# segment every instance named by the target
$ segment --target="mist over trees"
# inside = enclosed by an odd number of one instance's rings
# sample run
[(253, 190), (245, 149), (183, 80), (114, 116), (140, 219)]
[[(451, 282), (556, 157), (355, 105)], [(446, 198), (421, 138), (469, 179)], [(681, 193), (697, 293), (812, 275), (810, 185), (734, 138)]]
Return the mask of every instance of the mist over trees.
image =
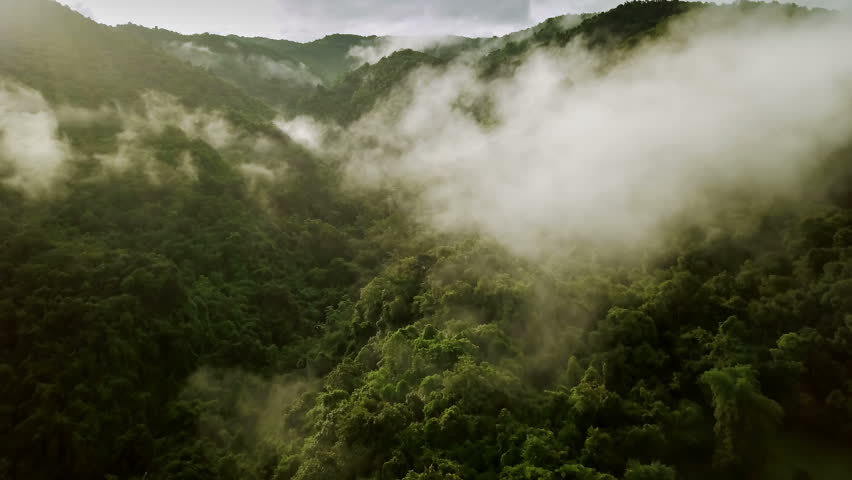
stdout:
[(852, 59), (841, 50), (852, 38), (850, 19), (834, 12), (786, 4), (632, 1), (600, 14), (558, 17), (503, 38), (409, 39), (334, 35), (312, 42), (177, 33), (134, 25), (102, 26), (51, 0), (1, 0), (0, 5), (0, 479), (446, 479), (503, 480), (844, 479), (852, 477), (852, 135)]

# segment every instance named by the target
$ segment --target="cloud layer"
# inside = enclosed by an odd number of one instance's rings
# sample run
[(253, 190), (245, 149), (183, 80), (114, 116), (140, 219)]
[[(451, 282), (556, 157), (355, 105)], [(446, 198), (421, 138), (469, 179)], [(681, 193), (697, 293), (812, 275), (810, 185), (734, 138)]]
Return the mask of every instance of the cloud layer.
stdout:
[(316, 85), (320, 84), (321, 80), (310, 72), (305, 65), (301, 63), (277, 61), (263, 55), (245, 55), (236, 50), (227, 54), (213, 51), (207, 47), (189, 42), (172, 42), (165, 45), (165, 48), (175, 56), (194, 65), (210, 69), (229, 70), (238, 70), (242, 72), (249, 72), (261, 78), (268, 80), (277, 80), (299, 84)]
[(361, 45), (356, 45), (349, 50), (348, 55), (357, 60), (360, 64), (367, 63), (373, 64), (397, 51), (408, 49), (419, 51), (445, 46), (450, 46), (459, 42), (460, 37), (436, 36), (404, 36), (400, 37), (392, 36), (377, 39), (375, 42)]
[[(56, 193), (63, 180), (87, 181), (105, 174), (142, 174), (153, 183), (195, 181), (199, 179), (200, 167), (189, 148), (171, 153), (173, 158), (157, 160), (158, 149), (164, 146), (162, 136), (170, 129), (179, 130), (185, 138), (201, 140), (213, 148), (244, 177), (247, 188), (261, 198), (268, 187), (285, 177), (288, 157), (293, 152), (281, 136), (273, 132), (249, 133), (232, 124), (221, 112), (202, 109), (188, 109), (172, 96), (152, 91), (142, 94), (138, 102), (125, 105), (111, 104), (92, 109), (67, 105), (51, 106), (38, 91), (11, 81), (0, 79), (0, 183), (35, 197)], [(79, 132), (89, 129), (114, 130), (115, 136), (108, 151), (91, 151), (85, 145), (75, 149), (60, 131)], [(278, 120), (279, 128), (311, 147), (312, 129), (322, 127), (308, 118), (290, 121)], [(77, 177), (81, 165), (86, 165), (84, 177)]]
[(66, 141), (59, 136), (58, 129), (59, 124), (56, 115), (39, 92), (11, 82), (0, 80), (0, 182), (19, 188), (30, 194), (37, 194), (46, 190), (59, 174), (61, 165), (70, 155), (70, 148)]
[[(445, 70), (425, 69), (414, 75), (407, 86), (345, 133), (338, 153), (349, 160), (350, 175), (358, 184), (394, 186), (420, 192), (411, 209), (431, 226), (448, 231), (479, 231), (500, 240), (517, 252), (534, 254), (561, 246), (565, 238), (574, 235), (631, 242), (651, 235), (660, 223), (677, 214), (708, 211), (721, 191), (740, 188), (752, 191), (783, 192), (797, 182), (801, 173), (826, 153), (852, 139), (852, 58), (836, 53), (837, 45), (852, 44), (852, 29), (846, 20), (827, 19), (790, 22), (784, 18), (744, 17), (737, 15), (692, 16), (679, 22), (666, 40), (641, 47), (633, 57), (609, 69), (576, 42), (561, 51), (536, 51), (511, 78), (484, 83), (471, 68), (460, 64)], [(489, 98), (491, 122), (480, 123), (467, 107)]]

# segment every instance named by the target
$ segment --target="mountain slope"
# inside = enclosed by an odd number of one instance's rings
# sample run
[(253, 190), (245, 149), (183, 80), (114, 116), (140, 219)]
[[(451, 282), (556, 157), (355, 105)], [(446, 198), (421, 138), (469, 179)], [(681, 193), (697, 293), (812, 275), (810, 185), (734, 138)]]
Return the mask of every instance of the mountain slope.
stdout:
[[(67, 8), (46, 0), (16, 0), (0, 3), (0, 267), (0, 478), (142, 478), (156, 471), (172, 478), (191, 478), (183, 459), (210, 451), (192, 436), (173, 436), (174, 428), (193, 430), (199, 405), (179, 399), (188, 377), (203, 367), (215, 365), (257, 372), (293, 371), (304, 365), (305, 339), (315, 337), (328, 311), (356, 292), (385, 256), (354, 248), (380, 216), (374, 204), (338, 188), (340, 176), (328, 163), (295, 144), (270, 123), (275, 111), (230, 83), (175, 58), (128, 32), (94, 23)], [(57, 164), (49, 177), (38, 178), (39, 154), (47, 147)], [(40, 185), (30, 191), (15, 180), (19, 169)], [(215, 473), (220, 470), (200, 459), (190, 470)]]
[(96, 107), (106, 102), (135, 100), (145, 90), (154, 90), (174, 95), (187, 105), (193, 107), (204, 105), (235, 110), (253, 117), (267, 119), (273, 116), (272, 110), (236, 87), (153, 48), (148, 44), (110, 27), (100, 25), (64, 6), (50, 0), (8, 0), (0, 3), (0, 75), (13, 79), (37, 89), (53, 102)]
[(206, 34), (184, 35), (160, 29), (151, 29), (130, 24), (117, 27), (118, 31), (130, 33), (141, 40), (149, 42), (152, 48), (202, 69), (237, 86), (271, 106), (286, 111), (301, 99), (312, 93), (315, 86), (329, 82), (354, 67), (354, 60), (347, 55), (351, 46), (370, 41), (366, 38), (353, 36), (341, 36), (331, 37), (304, 44), (282, 40)]
[[(664, 221), (652, 242), (625, 237), (623, 249), (595, 236), (559, 236), (544, 256), (522, 254), (503, 238), (467, 223), (467, 217), (437, 219), (466, 225), (446, 231), (416, 201), (422, 190), (437, 195), (455, 215), (455, 200), (487, 212), (492, 201), (511, 207), (493, 220), (518, 230), (534, 228), (539, 217), (567, 223), (556, 203), (568, 203), (585, 222), (628, 220), (609, 205), (574, 205), (571, 188), (595, 188), (598, 181), (630, 189), (602, 155), (604, 175), (567, 183), (562, 167), (579, 157), (577, 175), (594, 166), (574, 146), (615, 153), (643, 169), (638, 192), (650, 194), (663, 170), (631, 150), (637, 140), (608, 122), (641, 107), (656, 112), (656, 102), (608, 103), (610, 96), (563, 96), (573, 84), (537, 89), (511, 74), (530, 53), (571, 54), (552, 48), (585, 36), (597, 52), (621, 61), (643, 39), (664, 33), (667, 20), (694, 6), (681, 2), (632, 2), (577, 24), (557, 18), (504, 39), (464, 40), (460, 50), (399, 51), (371, 65), (350, 65), (349, 48), (382, 39), (337, 35), (308, 43), (101, 26), (46, 0), (0, 0), (0, 351), (0, 479), (223, 480), (673, 480), (852, 479), (852, 315), (852, 148), (830, 143), (803, 168), (790, 192), (762, 191), (764, 177), (709, 195), (714, 208)], [(500, 113), (530, 119), (502, 129), (467, 113), (472, 105), (441, 96), (465, 121), (451, 122), (427, 108), (413, 121), (376, 125), (402, 140), (390, 148), (421, 153), (405, 182), (362, 185), (363, 161), (388, 149), (378, 141), (326, 156), (316, 144), (297, 145), (270, 121), (282, 104), (344, 128), (371, 110), (424, 65), (446, 73), (450, 58), (492, 47), (501, 49), (466, 70), (462, 84), (507, 86), (513, 108)], [(303, 64), (324, 82), (303, 96), (271, 79), (253, 78), (264, 66), (259, 57), (286, 68)], [(529, 207), (514, 173), (537, 169), (544, 156), (554, 159), (533, 187), (553, 187), (559, 199)], [(633, 137), (662, 132), (658, 156), (680, 154), (690, 140), (648, 121)], [(801, 146), (738, 124), (751, 144), (777, 143), (782, 151)], [(582, 138), (561, 121), (575, 112), (569, 98), (586, 106), (576, 121), (596, 127)], [(449, 138), (445, 141), (403, 135), (419, 123)], [(560, 139), (540, 155), (529, 155), (529, 137)], [(852, 122), (836, 116), (834, 134), (852, 138)], [(461, 199), (448, 188), (460, 173), (470, 175)], [(45, 158), (57, 161), (52, 175), (39, 178), (36, 166)], [(38, 188), (24, 189), (16, 168), (38, 181)], [(664, 201), (692, 204), (692, 191)], [(400, 153), (375, 170), (410, 160)], [(479, 152), (496, 153), (475, 169)], [(432, 99), (431, 83), (415, 94)], [(624, 88), (648, 85), (633, 76)], [(827, 99), (811, 91), (808, 104)]]
[(272, 49), (293, 57), (301, 61), (307, 65), (328, 83), (338, 80), (340, 76), (358, 66), (357, 62), (348, 55), (353, 47), (376, 41), (379, 37), (368, 37), (346, 34), (333, 34), (311, 42), (301, 44), (290, 42), (258, 38), (249, 40), (267, 46)]
[(745, 1), (730, 5), (720, 5), (704, 2), (676, 0), (630, 0), (610, 10), (598, 14), (582, 16), (580, 22), (565, 22), (557, 18), (551, 19), (536, 27), (531, 36), (510, 42), (502, 48), (492, 52), (482, 60), (482, 69), (486, 75), (506, 74), (511, 72), (520, 64), (527, 53), (537, 48), (548, 47), (561, 47), (577, 39), (584, 45), (601, 53), (608, 52), (616, 57), (627, 52), (644, 41), (664, 34), (669, 21), (685, 14), (706, 9), (718, 11), (737, 11), (741, 14), (754, 13), (757, 9), (771, 15), (782, 14), (792, 18), (803, 15), (826, 14), (825, 10), (802, 7), (795, 4), (785, 4)]
[(378, 100), (389, 94), (408, 77), (411, 72), (422, 66), (435, 66), (445, 64), (446, 62), (430, 55), (412, 50), (402, 50), (394, 53), (372, 65), (367, 64), (345, 75), (340, 81), (328, 88), (320, 87), (297, 105), (300, 111), (324, 120), (333, 120), (344, 125), (353, 122), (373, 108)]

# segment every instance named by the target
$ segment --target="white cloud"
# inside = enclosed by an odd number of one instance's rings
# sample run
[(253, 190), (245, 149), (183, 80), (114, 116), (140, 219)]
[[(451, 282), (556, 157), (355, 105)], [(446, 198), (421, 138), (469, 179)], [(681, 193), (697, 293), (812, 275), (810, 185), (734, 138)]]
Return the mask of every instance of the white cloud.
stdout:
[[(199, 109), (189, 109), (180, 104), (176, 98), (157, 92), (147, 92), (141, 97), (142, 102), (140, 108), (117, 108), (110, 113), (113, 120), (122, 126), (115, 151), (95, 156), (108, 171), (123, 172), (133, 166), (139, 166), (152, 182), (158, 183), (163, 175), (170, 175), (154, 159), (150, 137), (162, 134), (169, 127), (177, 128), (190, 139), (199, 138), (223, 154), (235, 150), (240, 152), (239, 160), (247, 162), (255, 162), (267, 159), (275, 152), (275, 144), (270, 144), (263, 153), (256, 150), (255, 145), (262, 140), (246, 134), (230, 123), (221, 112)], [(198, 168), (190, 152), (184, 151), (177, 157), (175, 170), (186, 178), (194, 181), (199, 179)], [(78, 111), (72, 118), (100, 118), (104, 113), (86, 115)]]
[(319, 150), (322, 144), (328, 127), (307, 116), (300, 116), (290, 120), (280, 118), (275, 121), (275, 125), (292, 139), (310, 150)]
[[(398, 185), (421, 193), (412, 208), (425, 222), (447, 231), (477, 230), (500, 240), (517, 252), (535, 254), (560, 248), (566, 238), (577, 235), (631, 242), (653, 234), (659, 223), (677, 214), (706, 211), (715, 201), (710, 192), (734, 188), (781, 193), (796, 183), (801, 172), (826, 152), (846, 144), (852, 134), (852, 57), (837, 54), (837, 45), (852, 44), (852, 29), (846, 21), (825, 19), (788, 23), (784, 19), (722, 16), (684, 18), (673, 34), (674, 40), (643, 47), (628, 60), (600, 74), (601, 60), (574, 43), (562, 51), (540, 51), (531, 56), (512, 78), (484, 83), (469, 66), (422, 70), (413, 76), (406, 88), (350, 128), (337, 154), (349, 160), (350, 177), (363, 184)], [(457, 105), (485, 96), (493, 100), (494, 125), (482, 125)]]
[(190, 42), (171, 42), (164, 46), (173, 55), (196, 66), (205, 68), (232, 69), (248, 72), (252, 72), (259, 77), (270, 80), (282, 80), (311, 85), (317, 85), (321, 83), (320, 79), (311, 73), (304, 64), (274, 60), (268, 57), (259, 55), (245, 55), (235, 52), (226, 54), (214, 52), (207, 47)]
[(0, 175), (0, 181), (31, 194), (38, 194), (47, 191), (54, 180), (59, 174), (62, 163), (70, 157), (71, 151), (66, 141), (59, 136), (57, 115), (39, 92), (17, 84), (0, 80)]
[(460, 41), (460, 37), (442, 36), (404, 36), (400, 37), (394, 36), (379, 38), (374, 42), (361, 45), (356, 45), (349, 50), (348, 55), (357, 60), (362, 64), (367, 63), (373, 64), (397, 51), (408, 49), (419, 51), (423, 51), (427, 49), (453, 45)]
[(249, 182), (250, 190), (255, 191), (261, 185), (265, 183), (271, 183), (275, 178), (275, 172), (269, 168), (260, 164), (250, 163), (239, 165), (239, 168)]

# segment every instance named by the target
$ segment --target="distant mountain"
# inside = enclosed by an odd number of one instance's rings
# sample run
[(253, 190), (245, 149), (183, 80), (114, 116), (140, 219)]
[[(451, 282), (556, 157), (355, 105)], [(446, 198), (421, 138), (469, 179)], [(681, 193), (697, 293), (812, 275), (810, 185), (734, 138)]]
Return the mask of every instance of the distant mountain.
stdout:
[(118, 31), (130, 34), (164, 53), (205, 70), (236, 85), (272, 106), (286, 109), (299, 99), (309, 94), (316, 85), (332, 83), (344, 74), (358, 66), (358, 62), (348, 54), (353, 47), (373, 43), (377, 37), (363, 37), (352, 35), (333, 35), (308, 43), (302, 43), (257, 37), (253, 38), (210, 34), (185, 35), (165, 30), (128, 24), (117, 27)]
[(69, 8), (50, 0), (4, 0), (0, 5), (0, 75), (16, 80), (40, 91), (51, 101), (97, 107), (106, 102), (135, 100), (144, 90), (155, 90), (173, 95), (189, 106), (207, 106), (232, 110), (261, 119), (268, 119), (274, 116), (273, 110), (240, 89), (202, 70), (177, 59), (124, 31), (98, 24)]
[[(552, 18), (532, 28), (529, 35), (512, 34), (501, 48), (492, 51), (482, 59), (481, 66), (486, 75), (509, 74), (520, 64), (527, 53), (539, 47), (561, 47), (576, 39), (581, 39), (584, 45), (600, 52), (616, 53), (632, 48), (645, 39), (664, 34), (669, 20), (685, 13), (708, 7), (719, 7), (714, 3), (674, 0), (631, 0), (602, 13), (582, 15), (578, 17), (558, 17)], [(816, 10), (792, 4), (764, 3), (745, 0), (736, 4), (720, 7), (741, 9), (743, 13), (755, 9), (784, 12), (788, 16), (811, 14)], [(827, 11), (815, 9), (820, 12)]]
[[(565, 29), (576, 25), (582, 18), (572, 16), (558, 17), (526, 30), (495, 38), (395, 39), (384, 37), (335, 34), (307, 43), (257, 37), (253, 38), (207, 34), (186, 35), (159, 28), (149, 28), (131, 24), (112, 27), (101, 25), (51, 0), (9, 0), (0, 5), (0, 73), (37, 89), (52, 101), (92, 106), (108, 101), (134, 99), (144, 90), (154, 90), (174, 95), (187, 105), (230, 109), (263, 119), (273, 118), (275, 110), (291, 113), (315, 113), (321, 117), (337, 116), (347, 122), (362, 112), (384, 93), (384, 89), (399, 80), (418, 62), (448, 61), (464, 53), (502, 58), (498, 52), (511, 51), (513, 45), (542, 35), (543, 30)], [(394, 48), (409, 50), (416, 45), (422, 55), (403, 54), (377, 67), (364, 69), (364, 59), (352, 54), (355, 48), (392, 52)], [(339, 108), (329, 106), (345, 97), (344, 105)], [(378, 72), (366, 82), (368, 72)]]
[(299, 104), (299, 111), (311, 114), (321, 119), (334, 120), (343, 124), (350, 123), (369, 111), (379, 99), (387, 95), (398, 85), (416, 68), (427, 65), (435, 66), (445, 64), (445, 61), (425, 53), (409, 50), (402, 50), (394, 53), (373, 64), (366, 64), (348, 74), (338, 82), (327, 88), (321, 87)]
[(266, 45), (270, 48), (291, 56), (309, 66), (309, 68), (328, 83), (338, 79), (343, 74), (358, 66), (358, 61), (348, 55), (353, 47), (377, 41), (381, 37), (368, 37), (346, 34), (333, 34), (308, 43), (299, 43), (261, 38), (247, 39), (260, 45)]

